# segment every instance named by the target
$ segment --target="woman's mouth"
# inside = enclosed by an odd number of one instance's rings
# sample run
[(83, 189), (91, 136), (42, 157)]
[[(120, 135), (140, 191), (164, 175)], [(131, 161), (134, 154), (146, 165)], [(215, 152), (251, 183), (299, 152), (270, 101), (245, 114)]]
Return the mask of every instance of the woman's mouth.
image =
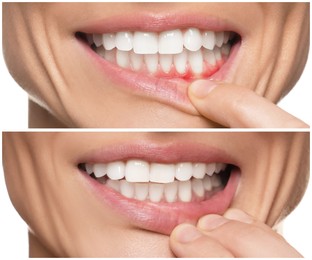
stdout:
[(138, 31), (132, 32), (128, 31), (115, 33), (93, 34), (89, 34), (83, 35), (87, 40), (90, 47), (100, 56), (107, 61), (119, 67), (140, 73), (150, 74), (155, 77), (180, 78), (187, 80), (198, 78), (206, 78), (212, 76), (225, 63), (229, 56), (231, 48), (238, 36), (233, 32), (223, 31), (218, 32), (210, 31), (202, 31), (196, 28), (188, 28), (183, 30), (178, 29), (160, 32), (144, 32)]
[[(174, 227), (183, 222), (195, 223), (201, 216), (212, 213), (221, 214), (230, 206), (236, 190), (240, 174), (239, 168), (231, 163), (221, 162), (217, 160), (213, 162), (211, 158), (220, 158), (213, 153), (209, 155), (201, 154), (211, 150), (200, 147), (196, 152), (193, 145), (188, 147), (195, 151), (190, 155), (182, 155), (181, 151), (174, 155), (170, 152), (177, 151), (177, 145), (157, 148), (153, 147), (143, 157), (142, 154), (146, 148), (140, 146), (136, 147), (118, 149), (118, 156), (113, 150), (111, 155), (108, 151), (104, 151), (105, 157), (101, 149), (100, 155), (88, 157), (76, 165), (84, 178), (101, 201), (123, 215), (134, 225), (141, 228), (165, 234), (170, 234)], [(162, 155), (152, 159), (153, 149), (157, 154), (161, 151)]]
[(87, 25), (75, 32), (76, 37), (102, 73), (104, 72), (105, 81), (109, 80), (116, 86), (133, 94), (149, 98), (174, 107), (191, 114), (198, 115), (198, 113), (189, 100), (187, 93), (187, 88), (191, 81), (202, 78), (206, 78), (218, 80), (225, 80), (233, 70), (234, 61), (237, 66), (236, 58), (240, 48), (242, 37), (240, 29), (218, 18), (208, 18), (201, 15), (170, 14), (162, 15), (139, 15), (128, 18), (122, 17), (100, 21)]

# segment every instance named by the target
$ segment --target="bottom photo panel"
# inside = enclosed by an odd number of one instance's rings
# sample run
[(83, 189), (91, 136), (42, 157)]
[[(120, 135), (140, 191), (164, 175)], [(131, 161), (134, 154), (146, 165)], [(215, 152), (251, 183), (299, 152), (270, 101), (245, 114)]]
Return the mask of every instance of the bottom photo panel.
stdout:
[[(2, 194), (11, 202), (20, 219), (24, 223), (27, 236), (27, 254), (31, 257), (299, 257), (310, 253), (302, 240), (303, 234), (311, 237), (305, 242), (312, 241), (311, 233), (305, 234), (307, 229), (311, 230), (311, 216), (300, 208), (305, 192), (310, 193), (308, 183), (310, 172), (310, 132), (115, 132), (2, 132), (2, 152), (4, 179)], [(299, 221), (287, 222), (293, 210), (301, 210)], [(10, 225), (10, 212), (1, 210), (1, 214), (8, 220), (1, 225)], [(7, 234), (2, 235), (18, 239), (22, 234), (14, 234), (6, 227)], [(17, 248), (17, 244), (10, 245), (10, 238), (4, 246)]]

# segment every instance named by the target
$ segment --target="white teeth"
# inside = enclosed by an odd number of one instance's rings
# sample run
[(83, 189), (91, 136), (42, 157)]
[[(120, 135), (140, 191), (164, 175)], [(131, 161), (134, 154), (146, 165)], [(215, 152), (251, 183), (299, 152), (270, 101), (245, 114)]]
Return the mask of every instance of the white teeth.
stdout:
[(124, 178), (125, 174), (125, 164), (122, 162), (111, 162), (113, 163), (108, 163), (107, 168), (107, 176), (112, 180), (118, 180)]
[(192, 190), (194, 194), (200, 198), (202, 198), (203, 197), (205, 192), (203, 184), (203, 180), (197, 179), (192, 179), (191, 184), (192, 182)]
[(197, 74), (201, 74), (203, 71), (203, 58), (201, 50), (200, 50), (193, 52), (189, 52), (189, 56), (188, 54), (189, 59), (189, 63), (191, 68), (193, 72), (193, 73)]
[(112, 49), (114, 50), (105, 50), (104, 57), (104, 59), (108, 61), (113, 63), (114, 61), (115, 63), (116, 57), (116, 49)]
[(97, 48), (98, 47), (102, 45), (102, 35), (98, 34), (93, 34), (93, 41)]
[(149, 181), (153, 182), (162, 183), (169, 183), (174, 181), (175, 173), (175, 166), (172, 164), (164, 164), (152, 163), (150, 168), (150, 172)]
[(174, 55), (174, 65), (178, 73), (183, 74), (186, 72), (187, 58), (187, 51), (184, 49), (182, 53)]
[(155, 73), (157, 71), (158, 67), (158, 54), (147, 54), (145, 55), (144, 56), (144, 60), (148, 70), (151, 73)]
[(199, 30), (195, 28), (191, 28), (186, 30), (183, 37), (184, 39), (184, 47), (189, 50), (192, 51), (197, 51), (201, 48), (202, 44), (202, 38), (201, 34)]
[(153, 202), (159, 202), (162, 198), (164, 189), (164, 185), (162, 184), (152, 183), (150, 184), (149, 185), (149, 199)]
[(114, 190), (119, 192), (120, 190), (120, 182), (116, 180), (112, 180), (108, 179), (106, 182), (106, 185), (110, 188)]
[(177, 199), (178, 183), (177, 181), (173, 181), (175, 182), (165, 184), (164, 193), (165, 197), (167, 202), (175, 202)]
[(142, 68), (143, 64), (143, 55), (140, 55), (133, 52), (130, 53), (131, 66), (133, 70), (138, 71)]
[(223, 43), (224, 39), (224, 32), (216, 32), (216, 46), (221, 47)]
[(116, 53), (116, 60), (118, 65), (123, 68), (128, 68), (130, 63), (130, 61), (129, 52), (125, 51), (117, 50)]
[(134, 184), (125, 180), (121, 180), (120, 183), (120, 190), (121, 194), (128, 198), (133, 198), (134, 196)]
[(193, 166), (193, 177), (197, 179), (200, 179), (204, 178), (205, 173), (206, 169), (206, 164), (204, 163), (195, 163)]
[(111, 162), (106, 164), (102, 163), (92, 164), (88, 163), (84, 165), (85, 171), (89, 174), (93, 173), (98, 182), (120, 193), (128, 198), (133, 198), (141, 201), (148, 200), (155, 202), (165, 201), (170, 202), (180, 201), (183, 202), (188, 202), (192, 201), (192, 196), (196, 196), (196, 199), (203, 199), (211, 193), (205, 196), (205, 191), (209, 192), (222, 186), (221, 178), (218, 173), (226, 169), (226, 163), (200, 163), (182, 162), (174, 164), (151, 163), (137, 159), (131, 159), (126, 162), (120, 161)]
[(109, 33), (105, 34), (103, 34), (103, 39), (102, 37), (104, 48), (107, 50), (111, 50), (116, 47), (115, 38), (115, 34)]
[(149, 163), (145, 162), (147, 161), (137, 160), (130, 160), (126, 163), (125, 176), (126, 180), (129, 182), (149, 182)]
[(210, 31), (205, 31), (202, 36), (203, 43), (203, 47), (210, 50), (214, 50), (213, 49), (215, 45), (216, 37), (214, 32)]
[(222, 46), (221, 49), (221, 53), (226, 56), (228, 56), (230, 54), (231, 46), (228, 44), (226, 44)]
[(215, 66), (216, 65), (216, 61), (215, 56), (213, 51), (211, 50), (204, 49), (203, 51), (204, 59), (207, 62), (212, 66)]
[(106, 165), (104, 164), (95, 164), (93, 167), (93, 171), (95, 176), (98, 178), (103, 176), (106, 175)]
[(159, 35), (158, 52), (161, 54), (177, 54), (182, 52), (183, 50), (183, 36), (181, 30), (172, 30), (168, 31), (162, 32)]
[(230, 32), (229, 31), (225, 31), (224, 34), (224, 38), (223, 43), (226, 44), (228, 43), (230, 36)]
[(216, 59), (217, 61), (222, 59), (221, 52), (220, 48), (215, 47), (213, 51)]
[(192, 167), (192, 163), (178, 163), (176, 166), (176, 171), (175, 176), (177, 180), (181, 181), (185, 181), (189, 180), (192, 176), (193, 171)]
[(140, 54), (156, 54), (158, 51), (158, 37), (157, 33), (149, 32), (136, 32), (134, 33), (133, 44), (133, 49), (135, 53)]
[(222, 185), (220, 177), (216, 176), (218, 175), (214, 175), (211, 177), (211, 181), (212, 187), (220, 187)]
[(183, 202), (190, 202), (192, 197), (192, 193), (191, 182), (189, 181), (180, 181), (182, 182), (178, 182), (178, 195), (179, 199)]
[(203, 180), (203, 185), (205, 190), (207, 191), (211, 191), (212, 189), (212, 185), (211, 178), (207, 176), (205, 176)]
[(85, 168), (86, 166), (86, 170), (88, 174), (92, 174), (93, 172), (93, 166), (90, 164), (86, 164)]
[(149, 191), (149, 185), (145, 183), (135, 183), (135, 198), (142, 201), (147, 199)]
[(131, 50), (133, 46), (132, 41), (133, 43), (133, 36), (131, 32), (117, 32), (116, 34), (115, 41), (117, 49), (123, 51), (129, 51)]
[(173, 55), (171, 54), (164, 54), (160, 55), (160, 62), (159, 62), (162, 69), (165, 73), (169, 73), (173, 62)]
[(210, 176), (212, 176), (215, 171), (216, 167), (216, 163), (210, 163), (206, 165), (206, 174)]

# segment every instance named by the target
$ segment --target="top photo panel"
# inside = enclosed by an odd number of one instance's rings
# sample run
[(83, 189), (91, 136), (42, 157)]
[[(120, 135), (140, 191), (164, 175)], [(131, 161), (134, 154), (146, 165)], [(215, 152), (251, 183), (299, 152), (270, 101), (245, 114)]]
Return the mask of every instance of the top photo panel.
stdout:
[[(309, 128), (310, 121), (291, 112), (293, 107), (302, 106), (302, 111), (309, 110), (301, 101), (301, 97), (307, 99), (307, 93), (297, 94), (295, 101), (281, 107), (279, 102), (295, 92), (306, 65), (308, 59), (310, 34), (309, 3), (165, 3), (51, 3), (2, 3), (2, 52), (8, 73), (27, 94), (29, 100), (28, 111), (28, 124), (30, 128)], [(4, 92), (11, 86), (1, 86)]]

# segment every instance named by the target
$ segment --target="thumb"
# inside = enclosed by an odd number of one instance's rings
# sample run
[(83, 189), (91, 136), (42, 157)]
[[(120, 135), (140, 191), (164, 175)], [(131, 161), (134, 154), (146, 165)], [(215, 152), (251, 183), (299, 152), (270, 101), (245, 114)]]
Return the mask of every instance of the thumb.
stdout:
[(188, 94), (191, 101), (200, 114), (208, 119), (212, 120), (224, 126), (234, 128), (241, 128), (245, 127), (254, 128), (305, 128), (309, 127), (307, 124), (286, 112), (268, 100), (258, 95), (253, 91), (247, 88), (221, 82), (217, 82), (209, 80), (199, 80), (193, 82), (189, 87)]

